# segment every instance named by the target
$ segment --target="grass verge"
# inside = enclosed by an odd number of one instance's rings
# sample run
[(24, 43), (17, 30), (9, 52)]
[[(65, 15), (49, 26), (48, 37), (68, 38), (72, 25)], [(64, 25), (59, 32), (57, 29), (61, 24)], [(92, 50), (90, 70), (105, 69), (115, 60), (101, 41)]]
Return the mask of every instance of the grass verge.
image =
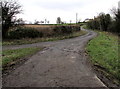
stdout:
[(8, 50), (4, 50), (2, 53), (2, 65), (3, 67), (9, 65), (13, 63), (15, 63), (15, 61), (24, 57), (28, 57), (26, 56), (31, 55), (37, 52), (38, 51), (42, 50), (42, 48), (34, 47), (32, 48), (26, 48), (16, 49)]
[(117, 84), (120, 84), (120, 59), (118, 53), (118, 49), (120, 46), (120, 44), (118, 42), (118, 36), (112, 34), (107, 32), (97, 32), (99, 33), (98, 37), (95, 38), (89, 42), (86, 49), (87, 49), (87, 51), (89, 54), (94, 65), (97, 66), (103, 70), (104, 70), (104, 73), (107, 77), (112, 78), (112, 81)]
[(88, 32), (85, 31), (81, 31), (77, 32), (73, 32), (72, 34), (60, 36), (53, 37), (39, 38), (30, 39), (30, 38), (23, 39), (17, 40), (5, 40), (4, 42), (4, 39), (2, 43), (3, 47), (5, 45), (15, 45), (28, 44), (40, 42), (53, 41), (66, 39), (75, 37), (79, 36), (84, 35)]

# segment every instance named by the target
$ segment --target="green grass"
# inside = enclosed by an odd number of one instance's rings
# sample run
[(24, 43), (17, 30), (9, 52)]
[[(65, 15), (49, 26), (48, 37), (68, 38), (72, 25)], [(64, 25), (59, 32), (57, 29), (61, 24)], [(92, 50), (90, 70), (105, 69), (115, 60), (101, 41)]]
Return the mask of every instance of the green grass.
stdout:
[(5, 40), (4, 42), (4, 39), (2, 45), (15, 45), (28, 44), (40, 42), (53, 41), (66, 39), (75, 37), (83, 35), (84, 35), (88, 32), (82, 31), (78, 31), (80, 32), (74, 32), (68, 35), (64, 35), (53, 37), (39, 38), (30, 39), (30, 38), (23, 39), (17, 40)]
[(40, 50), (42, 50), (42, 48), (32, 47), (34, 48), (26, 48), (16, 49), (8, 50), (4, 50), (2, 53), (2, 65), (5, 66), (8, 64), (10, 64), (12, 62), (17, 60), (18, 59), (25, 57), (29, 55), (31, 55), (35, 53)]
[[(98, 32), (99, 34), (99, 36), (90, 41), (87, 46), (87, 50), (92, 60), (92, 61), (95, 65), (99, 65), (106, 69), (106, 71), (107, 73), (113, 75), (117, 80), (118, 78), (119, 84), (120, 82), (120, 59), (118, 55), (118, 36), (112, 34), (107, 32)], [(119, 46), (120, 48), (120, 45)]]

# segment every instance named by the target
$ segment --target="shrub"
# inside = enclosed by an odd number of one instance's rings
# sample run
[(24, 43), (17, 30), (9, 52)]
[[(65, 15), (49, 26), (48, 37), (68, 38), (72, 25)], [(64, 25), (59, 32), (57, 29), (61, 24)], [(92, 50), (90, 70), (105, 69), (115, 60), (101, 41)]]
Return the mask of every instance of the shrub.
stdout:
[(57, 26), (53, 29), (56, 35), (57, 34), (69, 34), (75, 31), (80, 31), (80, 26), (72, 26), (68, 25), (70, 26)]
[(30, 28), (26, 27), (28, 28), (24, 27), (20, 27), (15, 30), (9, 32), (8, 37), (8, 38), (13, 39), (27, 38), (31, 38), (42, 37), (43, 35), (43, 33), (38, 31), (33, 28)]

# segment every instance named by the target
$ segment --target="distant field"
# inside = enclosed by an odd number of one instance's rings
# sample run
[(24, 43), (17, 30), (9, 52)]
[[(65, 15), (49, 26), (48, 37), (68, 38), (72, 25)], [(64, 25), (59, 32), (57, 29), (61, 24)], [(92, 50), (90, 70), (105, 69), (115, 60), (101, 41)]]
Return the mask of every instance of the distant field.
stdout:
[(36, 30), (41, 31), (44, 33), (46, 33), (46, 32), (51, 34), (52, 30), (53, 32), (53, 27), (55, 27), (55, 25), (24, 25), (24, 27), (26, 27), (35, 28)]
[(33, 24), (29, 25), (30, 24), (26, 25), (23, 26), (27, 27), (31, 27), (35, 28), (46, 27), (44, 28), (54, 27), (56, 25), (31, 25)]
[[(45, 27), (46, 28), (58, 26), (65, 26), (67, 25), (71, 26), (75, 26), (76, 24), (50, 24), (51, 25), (47, 24), (49, 25), (41, 24), (37, 25), (33, 24), (27, 24), (23, 26), (27, 27), (31, 27), (36, 28)], [(78, 25), (79, 25), (81, 24), (77, 24)]]
[[(70, 24), (72, 25), (68, 24), (61, 24), (57, 25), (59, 24), (47, 25), (41, 25), (43, 24), (39, 25), (31, 24), (26, 24), (28, 25), (24, 25), (24, 27), (33, 28), (38, 31), (42, 32), (44, 35), (44, 37), (49, 36), (53, 36), (54, 34), (55, 33), (56, 33), (54, 30), (57, 26), (60, 27), (61, 30), (61, 26), (74, 26), (75, 28), (76, 24)], [(78, 24), (77, 26), (79, 26)], [(63, 27), (62, 29), (64, 29)], [(70, 28), (69, 30), (71, 30)], [(59, 29), (58, 28), (58, 30), (59, 30)]]

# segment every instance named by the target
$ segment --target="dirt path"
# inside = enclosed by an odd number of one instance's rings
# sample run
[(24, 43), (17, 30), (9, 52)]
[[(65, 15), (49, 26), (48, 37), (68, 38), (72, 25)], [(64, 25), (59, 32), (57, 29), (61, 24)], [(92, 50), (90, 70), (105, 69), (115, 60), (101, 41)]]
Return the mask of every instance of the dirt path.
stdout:
[(31, 44), (27, 45), (15, 46), (9, 46), (3, 47), (4, 51), (6, 49), (13, 49), (37, 46), (46, 46), (46, 48), (42, 51), (39, 52), (33, 56), (21, 66), (9, 75), (4, 78), (3, 79), (3, 86), (6, 87), (105, 87), (105, 85), (100, 81), (96, 75), (92, 70), (91, 66), (89, 64), (87, 55), (85, 53), (85, 46), (89, 40), (96, 36), (96, 33), (91, 31), (88, 31), (88, 34), (85, 35), (80, 37), (69, 39), (53, 42), (47, 42)]

